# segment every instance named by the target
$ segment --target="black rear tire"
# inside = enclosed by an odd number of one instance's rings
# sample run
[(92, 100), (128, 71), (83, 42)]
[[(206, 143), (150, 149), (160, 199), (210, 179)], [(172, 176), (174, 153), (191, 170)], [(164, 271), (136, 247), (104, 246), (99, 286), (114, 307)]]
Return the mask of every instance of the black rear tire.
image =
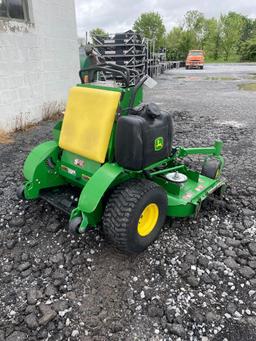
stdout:
[[(137, 253), (142, 251), (148, 247), (158, 236), (165, 221), (167, 208), (167, 196), (164, 190), (158, 185), (151, 181), (144, 179), (134, 179), (123, 183), (115, 188), (111, 194), (107, 203), (103, 217), (103, 229), (106, 236), (119, 250), (130, 253)], [(145, 208), (149, 207), (150, 205), (157, 206), (157, 212), (158, 214), (153, 227), (146, 235), (139, 234), (139, 222), (143, 217), (142, 212), (145, 212)]]

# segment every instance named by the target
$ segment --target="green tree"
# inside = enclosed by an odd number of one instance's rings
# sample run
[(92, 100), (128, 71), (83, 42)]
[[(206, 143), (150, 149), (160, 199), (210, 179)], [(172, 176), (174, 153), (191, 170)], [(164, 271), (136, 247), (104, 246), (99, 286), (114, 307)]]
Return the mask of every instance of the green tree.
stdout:
[(90, 36), (92, 37), (96, 35), (107, 35), (107, 31), (106, 33), (103, 29), (99, 28), (96, 28), (90, 31)]
[(183, 39), (183, 33), (184, 33), (181, 27), (175, 27), (167, 34), (166, 39), (167, 55), (167, 59), (171, 60), (175, 60), (184, 59), (184, 55), (185, 53), (181, 47), (181, 43)]
[(256, 61), (256, 37), (249, 39), (244, 42), (241, 43), (240, 54), (241, 52), (241, 60), (250, 61)]
[(135, 22), (133, 26), (133, 28), (136, 32), (140, 33), (145, 37), (151, 39), (155, 39), (155, 45), (156, 49), (163, 47), (165, 40), (165, 34), (166, 30), (164, 24), (163, 25), (163, 20), (159, 13), (155, 12), (147, 12), (149, 13), (144, 13), (140, 15), (140, 16)]
[(167, 55), (168, 59), (175, 60), (180, 60), (185, 59), (190, 49), (194, 49), (196, 45), (196, 40), (195, 36), (192, 31), (187, 31), (180, 27), (174, 27), (168, 34), (166, 37)]
[(200, 12), (196, 10), (191, 10), (193, 11), (189, 11), (185, 14), (184, 21), (184, 29), (188, 32), (190, 32), (190, 36), (194, 36), (194, 43), (197, 45), (193, 48), (203, 49), (204, 47), (205, 39), (207, 31), (207, 22), (203, 14), (203, 13)]
[(226, 61), (228, 60), (231, 54), (235, 54), (237, 51), (241, 37), (241, 35), (243, 27), (243, 16), (237, 13), (233, 12), (230, 12), (226, 15), (221, 15), (220, 19), (221, 39), (221, 45), (224, 53), (224, 57)]
[(206, 31), (205, 36), (204, 49), (206, 53), (206, 57), (207, 55), (215, 60), (217, 60), (221, 53), (221, 36), (220, 25), (218, 20), (214, 18), (210, 18), (212, 19), (206, 19), (205, 24), (206, 22), (205, 27)]
[(254, 19), (252, 23), (251, 36), (251, 37), (254, 36), (255, 38), (256, 34), (256, 19)]
[(241, 16), (241, 18), (243, 22), (241, 36), (241, 41), (245, 41), (249, 39), (254, 38), (256, 37), (256, 19), (249, 18), (245, 16)]

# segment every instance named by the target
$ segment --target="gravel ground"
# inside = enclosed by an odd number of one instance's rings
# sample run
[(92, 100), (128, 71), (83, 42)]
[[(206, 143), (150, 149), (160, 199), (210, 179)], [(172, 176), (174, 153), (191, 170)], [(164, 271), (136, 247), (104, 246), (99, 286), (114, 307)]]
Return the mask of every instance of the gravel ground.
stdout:
[[(0, 145), (0, 154), (2, 169), (0, 176), (0, 246), (0, 341), (49, 340), (197, 340), (207, 341), (212, 340), (240, 341), (255, 340), (256, 324), (256, 248), (255, 197), (256, 185), (254, 165), (256, 158), (256, 142), (255, 117), (256, 93), (238, 90), (238, 84), (251, 81), (252, 74), (256, 72), (256, 65), (206, 65), (205, 70), (170, 70), (158, 79), (158, 86), (152, 90), (147, 90), (146, 99), (157, 102), (173, 113), (176, 126), (175, 143), (186, 146), (207, 145), (219, 138), (225, 142), (224, 153), (226, 162), (224, 176), (227, 180), (228, 188), (223, 201), (210, 199), (205, 203), (198, 220), (182, 219), (167, 222), (159, 239), (142, 254), (135, 256), (127, 256), (115, 250), (103, 239), (99, 229), (92, 229), (84, 236), (76, 238), (66, 233), (67, 218), (44, 202), (39, 201), (31, 202), (17, 201), (14, 188), (22, 181), (21, 169), (26, 156), (33, 146), (49, 138), (53, 123), (44, 123), (24, 133), (16, 134), (14, 144)], [(210, 77), (232, 77), (232, 80), (214, 80)], [(198, 168), (198, 158), (186, 161)]]

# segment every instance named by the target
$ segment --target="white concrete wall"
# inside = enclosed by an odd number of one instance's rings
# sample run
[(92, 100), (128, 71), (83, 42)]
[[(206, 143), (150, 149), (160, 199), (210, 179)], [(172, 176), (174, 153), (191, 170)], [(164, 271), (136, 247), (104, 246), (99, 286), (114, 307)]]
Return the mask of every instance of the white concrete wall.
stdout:
[(0, 129), (10, 130), (15, 128), (18, 122), (25, 120), (31, 122), (40, 120), (45, 112), (50, 108), (52, 110), (66, 102), (68, 89), (78, 81), (79, 59), (74, 2), (74, 0), (29, 0), (30, 18), (32, 22), (28, 24), (23, 22), (3, 20), (0, 17)]

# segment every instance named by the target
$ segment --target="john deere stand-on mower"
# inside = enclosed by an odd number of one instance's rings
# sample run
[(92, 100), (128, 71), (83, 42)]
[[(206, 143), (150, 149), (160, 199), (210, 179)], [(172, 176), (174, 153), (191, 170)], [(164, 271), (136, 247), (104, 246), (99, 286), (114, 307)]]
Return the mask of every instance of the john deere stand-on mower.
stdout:
[[(71, 88), (63, 121), (57, 123), (53, 131), (54, 139), (43, 143), (33, 149), (26, 160), (24, 166), (25, 182), (18, 191), (26, 200), (41, 198), (69, 214), (69, 231), (73, 233), (84, 233), (88, 226), (95, 226), (101, 222), (105, 234), (119, 249), (129, 252), (140, 252), (156, 239), (167, 217), (181, 217), (196, 216), (204, 199), (216, 190), (221, 191), (224, 185), (220, 177), (224, 162), (221, 154), (222, 142), (216, 141), (213, 147), (201, 148), (185, 148), (172, 145), (174, 131), (172, 117), (154, 104), (142, 105), (142, 85), (147, 80), (147, 76), (140, 78), (136, 72), (121, 66), (105, 64), (99, 64), (80, 71), (81, 84)], [(181, 162), (182, 158), (193, 154), (202, 154), (207, 156), (203, 165), (201, 173), (190, 169)], [(92, 79), (97, 79), (96, 74), (119, 79), (119, 85), (114, 86), (108, 82), (97, 81), (84, 84), (84, 73), (90, 74)], [(135, 85), (130, 85), (131, 72), (136, 73)]]

